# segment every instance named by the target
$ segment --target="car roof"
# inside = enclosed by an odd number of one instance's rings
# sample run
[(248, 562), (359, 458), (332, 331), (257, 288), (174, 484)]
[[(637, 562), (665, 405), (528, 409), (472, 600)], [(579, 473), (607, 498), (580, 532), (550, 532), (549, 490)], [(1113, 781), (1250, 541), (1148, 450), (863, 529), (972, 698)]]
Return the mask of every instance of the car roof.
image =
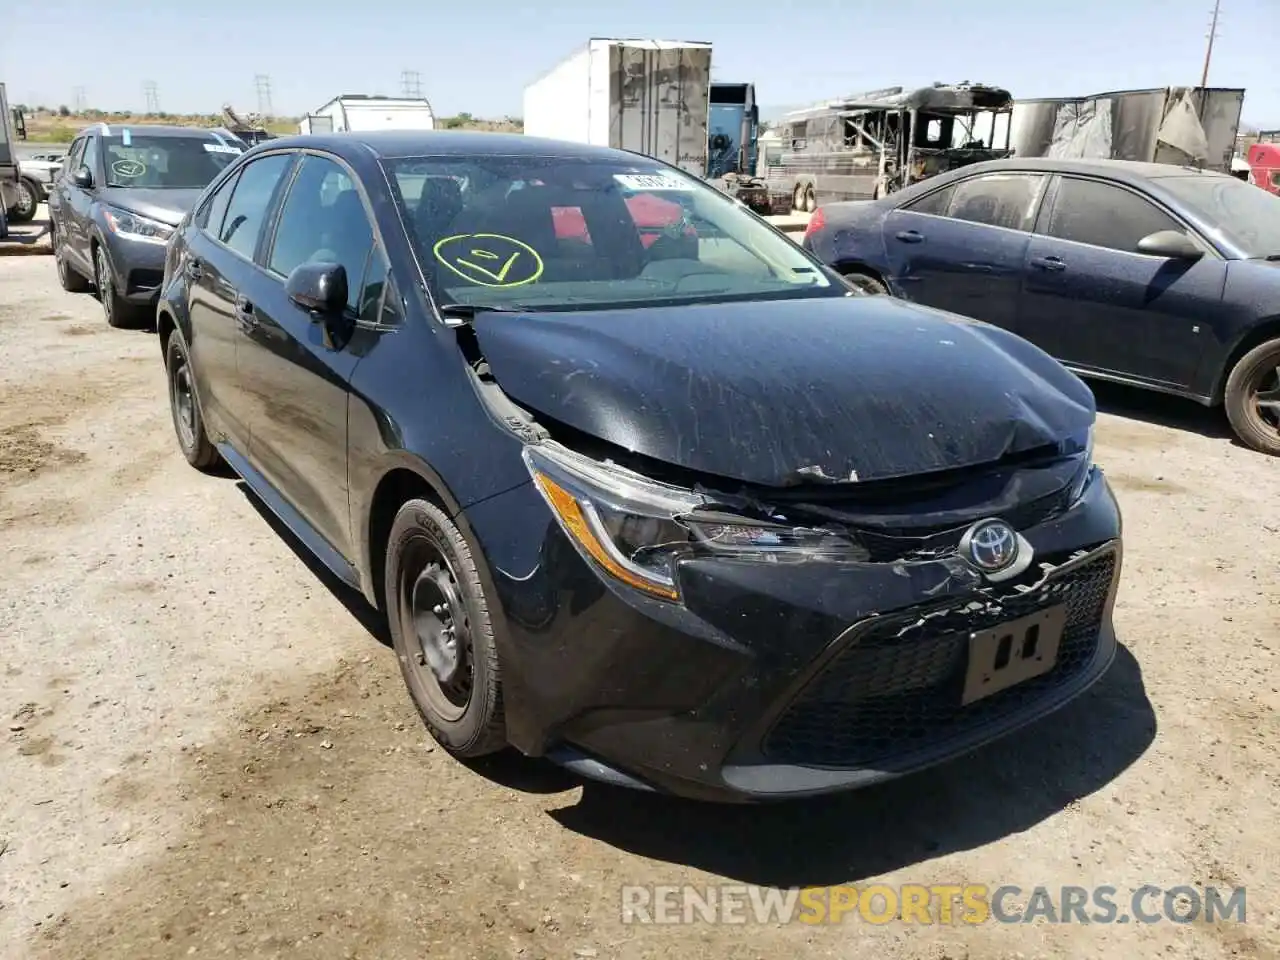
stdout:
[(1038, 171), (1103, 176), (1119, 181), (1134, 183), (1147, 180), (1191, 176), (1222, 177), (1228, 176), (1218, 171), (1207, 170), (1191, 166), (1162, 163), (1104, 159), (1011, 158), (985, 161), (961, 167), (956, 171), (971, 175), (977, 172), (1022, 171)]
[(390, 159), (423, 156), (476, 156), (493, 155), (608, 160), (630, 162), (641, 160), (652, 163), (652, 159), (622, 150), (518, 134), (468, 131), (370, 131), (301, 135), (274, 139), (258, 145), (272, 150), (307, 147), (329, 150), (340, 155), (361, 148), (381, 159)]
[(110, 136), (127, 129), (133, 134), (155, 137), (182, 137), (201, 136), (215, 138), (215, 131), (210, 128), (189, 126), (146, 124), (136, 124), (125, 122), (110, 123), (103, 121), (84, 128), (79, 135), (85, 135), (97, 132)]

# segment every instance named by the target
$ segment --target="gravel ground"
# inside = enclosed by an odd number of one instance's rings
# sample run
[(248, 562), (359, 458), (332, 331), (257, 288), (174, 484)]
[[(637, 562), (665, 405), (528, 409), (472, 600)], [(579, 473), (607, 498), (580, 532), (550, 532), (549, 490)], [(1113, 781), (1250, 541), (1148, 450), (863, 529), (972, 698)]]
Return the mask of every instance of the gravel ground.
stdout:
[[(232, 478), (203, 477), (185, 465), (174, 443), (154, 335), (107, 329), (93, 297), (62, 293), (50, 257), (0, 258), (0, 545), (9, 562), (0, 593), (0, 952), (6, 957), (424, 957), (776, 958), (1151, 957), (1280, 957), (1277, 718), (1280, 530), (1274, 507), (1280, 464), (1233, 445), (1215, 414), (1125, 391), (1102, 390), (1098, 456), (1124, 504), (1128, 544), (1116, 622), (1124, 650), (1096, 690), (1047, 722), (958, 763), (859, 794), (800, 805), (725, 809), (583, 785), (542, 763), (507, 756), (468, 767), (429, 747), (374, 616), (301, 557)], [(752, 884), (935, 883), (1248, 886), (1247, 924), (909, 926), (905, 924), (636, 926), (619, 920), (623, 884), (710, 884), (722, 880)]]

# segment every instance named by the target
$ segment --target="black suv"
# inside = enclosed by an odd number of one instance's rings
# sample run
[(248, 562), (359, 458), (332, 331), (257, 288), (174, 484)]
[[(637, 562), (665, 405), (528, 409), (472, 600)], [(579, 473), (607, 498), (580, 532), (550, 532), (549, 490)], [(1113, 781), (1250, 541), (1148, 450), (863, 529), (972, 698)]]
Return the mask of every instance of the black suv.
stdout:
[(108, 324), (116, 326), (152, 319), (163, 272), (165, 245), (173, 230), (206, 185), (245, 149), (241, 143), (207, 129), (167, 126), (121, 126), (102, 123), (83, 130), (72, 143), (60, 175), (49, 191), (49, 217), (60, 282), (65, 290), (80, 292), (96, 286)]

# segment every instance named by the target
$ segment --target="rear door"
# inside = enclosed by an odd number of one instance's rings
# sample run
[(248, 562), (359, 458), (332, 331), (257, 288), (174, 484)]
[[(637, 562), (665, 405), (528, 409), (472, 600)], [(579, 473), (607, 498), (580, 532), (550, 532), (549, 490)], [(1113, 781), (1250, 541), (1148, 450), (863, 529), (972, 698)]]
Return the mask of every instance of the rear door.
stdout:
[(72, 226), (69, 222), (70, 212), (70, 191), (76, 188), (71, 178), (74, 172), (80, 166), (86, 141), (83, 135), (74, 140), (50, 191), (49, 200), (49, 216), (58, 229), (63, 230), (64, 242), (63, 247), (64, 255), (70, 251), (69, 235)]
[[(1226, 280), (1226, 262), (1170, 211), (1127, 185), (1093, 178), (1058, 176), (1028, 249), (1028, 271), (1018, 318), (1022, 334), (1060, 360), (1077, 368), (1168, 387), (1188, 387), (1192, 382), (1207, 335), (1211, 346), (1215, 319), (1223, 313), (1222, 294)], [(1203, 257), (1196, 261), (1174, 260), (1136, 252), (1139, 239), (1161, 230), (1185, 231), (1207, 250)]]
[[(347, 473), (347, 388), (359, 357), (348, 348), (363, 308), (376, 318), (379, 297), (386, 274), (386, 260), (376, 245), (372, 218), (352, 172), (333, 157), (317, 154), (304, 155), (282, 206), (272, 242), (260, 253), (262, 268), (245, 291), (253, 321), (245, 327), (238, 359), (241, 379), (252, 417), (250, 463), (339, 554), (351, 563), (356, 556), (350, 534)], [(319, 322), (285, 293), (286, 278), (298, 265), (323, 262), (340, 264), (346, 271), (349, 295), (346, 316), (337, 323)]]
[(900, 294), (916, 302), (969, 316), (1016, 331), (1018, 303), (1030, 234), (1049, 177), (1038, 173), (1000, 172), (966, 178), (931, 192), (889, 213), (884, 222), (884, 241), (894, 284)]
[(215, 441), (227, 441), (243, 456), (251, 447), (249, 402), (243, 391), (237, 360), (239, 341), (248, 322), (239, 304), (261, 270), (254, 262), (268, 219), (295, 157), (293, 153), (275, 153), (253, 160), (225, 181), (203, 202), (194, 219), (198, 230), (188, 231), (189, 243), (181, 268), (187, 275), (187, 310), (192, 333), (191, 354), (205, 419)]

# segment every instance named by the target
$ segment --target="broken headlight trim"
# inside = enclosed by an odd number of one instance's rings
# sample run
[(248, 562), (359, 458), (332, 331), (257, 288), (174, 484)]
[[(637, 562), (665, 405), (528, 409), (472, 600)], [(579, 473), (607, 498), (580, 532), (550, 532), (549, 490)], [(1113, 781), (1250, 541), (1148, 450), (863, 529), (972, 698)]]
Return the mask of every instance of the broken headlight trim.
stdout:
[(537, 487), (571, 541), (592, 562), (615, 579), (651, 596), (676, 603), (681, 598), (674, 576), (675, 562), (683, 557), (714, 555), (774, 562), (820, 559), (861, 560), (861, 552), (846, 538), (833, 531), (756, 520), (718, 511), (710, 498), (690, 490), (655, 481), (627, 469), (577, 454), (558, 444), (544, 443), (524, 447), (523, 458)]
[(1068, 456), (1079, 458), (1080, 466), (1071, 483), (1068, 504), (1073, 505), (1081, 499), (1096, 474), (1093, 458), (1095, 426), (1091, 425), (1081, 434), (1070, 438), (1062, 444), (1063, 453)]

